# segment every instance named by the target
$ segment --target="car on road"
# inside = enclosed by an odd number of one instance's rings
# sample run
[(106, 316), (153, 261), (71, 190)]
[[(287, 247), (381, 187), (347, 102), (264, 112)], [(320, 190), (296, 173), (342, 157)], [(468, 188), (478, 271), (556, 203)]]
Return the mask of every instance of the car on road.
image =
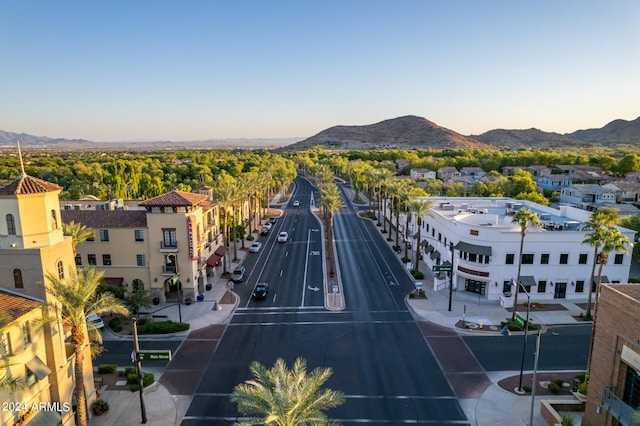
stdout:
[(280, 232), (277, 239), (279, 243), (280, 242), (287, 242), (288, 240), (288, 233), (284, 231), (282, 232)]
[(259, 242), (254, 242), (253, 244), (252, 242), (250, 249), (248, 250), (252, 253), (258, 253), (260, 250), (262, 246), (263, 245)]
[(268, 235), (269, 231), (269, 228), (265, 227), (262, 227), (261, 231), (261, 235)]
[(293, 207), (300, 207), (300, 202), (297, 200), (293, 202)]
[(267, 230), (271, 230), (273, 225), (271, 222), (266, 222), (268, 223), (265, 223), (263, 227), (269, 229)]
[(86, 318), (87, 322), (88, 323), (92, 323), (95, 328), (100, 329), (104, 327), (104, 323), (102, 319), (97, 315), (91, 315)]
[(270, 217), (269, 219), (269, 223), (271, 224), (275, 224), (277, 220), (277, 218), (275, 217)]
[(269, 287), (268, 283), (257, 283), (254, 288), (253, 292), (252, 293), (252, 297), (256, 300), (260, 300), (265, 299), (268, 292), (268, 287)]
[(231, 275), (231, 280), (236, 283), (244, 281), (245, 267), (240, 265), (236, 267), (233, 271)]

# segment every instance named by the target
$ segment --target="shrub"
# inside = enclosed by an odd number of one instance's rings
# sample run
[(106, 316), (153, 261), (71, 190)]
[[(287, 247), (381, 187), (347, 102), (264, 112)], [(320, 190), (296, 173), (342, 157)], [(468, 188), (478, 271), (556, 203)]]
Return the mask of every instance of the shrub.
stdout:
[(139, 334), (162, 334), (173, 333), (188, 330), (191, 324), (185, 323), (176, 323), (172, 321), (168, 320), (167, 321), (157, 322), (149, 322), (138, 326), (138, 330)]
[(585, 373), (581, 373), (577, 375), (576, 374), (575, 379), (576, 379), (581, 383), (585, 381), (586, 375)]
[(109, 406), (108, 402), (100, 398), (95, 400), (92, 405), (92, 409), (95, 415), (100, 415), (109, 410)]
[(143, 376), (143, 386), (146, 387), (147, 387), (153, 383), (154, 383), (154, 374), (152, 373), (144, 373)]
[(424, 278), (424, 274), (421, 271), (411, 270), (411, 275), (416, 279), (422, 279)]
[(578, 385), (578, 392), (582, 394), (583, 395), (587, 395), (587, 390), (588, 384), (585, 382), (583, 382)]
[(137, 392), (139, 389), (139, 385), (137, 384), (133, 384), (132, 386), (131, 384), (130, 391), (133, 392)]
[(117, 371), (117, 366), (114, 364), (100, 364), (102, 365), (98, 365), (98, 373), (103, 374), (108, 374), (113, 373)]
[(552, 383), (554, 383), (558, 385), (559, 387), (563, 387), (564, 381), (563, 379), (558, 378), (554, 378), (552, 381)]
[(127, 374), (126, 377), (127, 384), (137, 384), (138, 382), (138, 377), (137, 373), (134, 372), (133, 374)]
[(530, 393), (532, 389), (530, 386), (526, 386), (526, 385), (521, 388), (526, 392), (529, 392)]
[(122, 330), (123, 328), (121, 318), (117, 317), (113, 318), (109, 321), (109, 327), (115, 332), (123, 331)]
[(561, 425), (564, 426), (573, 426), (574, 424), (574, 418), (572, 415), (568, 414), (563, 414), (561, 417)]
[(136, 368), (134, 367), (126, 367), (124, 371), (119, 371), (119, 375), (122, 376), (126, 377), (132, 374), (137, 374), (136, 372)]
[(555, 395), (560, 393), (561, 387), (555, 382), (551, 382), (548, 386), (548, 391)]

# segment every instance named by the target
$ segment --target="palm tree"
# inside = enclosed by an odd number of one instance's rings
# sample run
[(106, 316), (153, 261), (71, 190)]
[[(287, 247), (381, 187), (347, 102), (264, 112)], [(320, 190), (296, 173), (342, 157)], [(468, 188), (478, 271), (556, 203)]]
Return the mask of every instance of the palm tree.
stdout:
[[(228, 233), (228, 229), (229, 211), (233, 203), (235, 181), (230, 175), (221, 175), (216, 181), (213, 192), (213, 198), (220, 205), (222, 212), (222, 222), (223, 244), (226, 249), (229, 236)], [(228, 273), (228, 254), (226, 254), (223, 259), (223, 274)]]
[(415, 260), (415, 271), (419, 273), (420, 246), (421, 238), (421, 234), (422, 220), (423, 216), (430, 214), (430, 209), (432, 205), (432, 201), (424, 199), (413, 199), (409, 205), (410, 210), (416, 215), (417, 225), (418, 226), (417, 237)]
[(529, 208), (525, 208), (516, 212), (512, 220), (512, 223), (516, 223), (520, 226), (521, 232), (520, 230), (521, 237), (520, 242), (519, 259), (517, 273), (517, 278), (512, 316), (511, 322), (515, 320), (516, 310), (519, 292), (522, 262), (524, 239), (528, 231), (529, 226), (540, 227), (540, 221), (538, 215), (530, 210)]
[[(335, 210), (336, 211), (343, 207), (342, 199), (339, 190), (332, 182), (331, 184), (325, 185), (321, 187), (321, 198), (320, 202), (324, 210), (326, 223), (325, 227), (327, 234), (327, 244), (326, 248), (327, 254), (327, 258), (333, 270), (333, 226), (332, 221)], [(331, 270), (329, 272), (331, 277), (335, 271)]]
[(382, 215), (383, 228), (382, 232), (386, 234), (386, 217), (387, 205), (386, 200), (392, 188), (395, 181), (394, 177), (394, 173), (387, 169), (380, 169), (378, 172), (378, 179), (380, 190), (379, 203), (382, 203), (382, 210), (379, 204), (379, 216)]
[[(600, 253), (600, 265), (598, 269), (598, 274), (596, 284), (596, 294), (594, 304), (594, 310), (591, 335), (589, 354), (585, 377), (585, 381), (588, 385), (592, 358), (593, 347), (595, 336), (599, 296), (600, 288), (603, 270), (608, 261), (609, 252), (621, 252), (628, 254), (627, 246), (629, 242), (626, 236), (619, 231), (616, 227), (607, 227), (600, 231), (592, 240), (594, 244), (601, 248)], [(587, 238), (592, 237), (588, 234)]]
[[(22, 390), (28, 387), (26, 383), (23, 379), (11, 377), (10, 375), (2, 374), (0, 377), (0, 390), (14, 392)], [(3, 357), (0, 361), (0, 369), (9, 372), (9, 368), (15, 364), (8, 361), (8, 357), (9, 355), (3, 352), (1, 355)], [(0, 336), (2, 336), (9, 325), (9, 320), (0, 314)]]
[(321, 388), (332, 374), (332, 370), (328, 368), (316, 368), (308, 375), (305, 359), (297, 358), (292, 369), (288, 370), (285, 361), (279, 357), (271, 369), (265, 367), (257, 361), (251, 363), (250, 370), (254, 378), (236, 386), (231, 396), (231, 402), (238, 404), (238, 410), (244, 415), (255, 416), (234, 424), (238, 426), (249, 426), (258, 424), (284, 426), (323, 425), (335, 424), (328, 421), (324, 411), (341, 405), (345, 400), (342, 392)]
[[(93, 267), (84, 267), (77, 272), (73, 271), (68, 279), (59, 279), (57, 275), (50, 273), (45, 274), (48, 282), (45, 286), (45, 291), (57, 301), (48, 306), (56, 313), (61, 308), (61, 319), (63, 324), (70, 332), (70, 341), (75, 354), (75, 395), (77, 403), (77, 420), (79, 426), (87, 426), (86, 398), (84, 388), (84, 361), (83, 352), (90, 339), (98, 343), (102, 343), (101, 335), (92, 323), (85, 321), (89, 315), (101, 315), (107, 313), (115, 313), (128, 316), (128, 311), (112, 293), (106, 292), (97, 295), (96, 291), (105, 273), (96, 271)], [(44, 320), (48, 322), (56, 321), (58, 318), (48, 317)]]
[(594, 255), (589, 283), (588, 300), (586, 315), (587, 320), (591, 319), (591, 310), (592, 292), (594, 288), (594, 273), (598, 258), (598, 249), (602, 240), (601, 233), (606, 229), (615, 226), (617, 219), (617, 210), (610, 208), (600, 208), (592, 215), (588, 221), (584, 222), (582, 228), (594, 231), (588, 234), (587, 234), (583, 244), (591, 245), (594, 249)]
[(63, 223), (62, 229), (65, 236), (72, 236), (72, 243), (74, 257), (77, 253), (76, 248), (78, 244), (83, 242), (94, 236), (94, 232), (93, 229), (89, 228), (82, 224), (72, 221), (68, 223)]

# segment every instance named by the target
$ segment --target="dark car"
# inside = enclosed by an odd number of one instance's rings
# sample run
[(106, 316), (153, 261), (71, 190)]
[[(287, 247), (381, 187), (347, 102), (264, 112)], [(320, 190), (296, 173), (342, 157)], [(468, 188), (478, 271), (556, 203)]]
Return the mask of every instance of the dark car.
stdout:
[(252, 297), (256, 300), (260, 300), (265, 299), (268, 292), (268, 283), (257, 283), (254, 288), (252, 295)]
[(277, 219), (276, 217), (270, 217), (269, 222), (269, 223), (274, 224), (276, 223)]

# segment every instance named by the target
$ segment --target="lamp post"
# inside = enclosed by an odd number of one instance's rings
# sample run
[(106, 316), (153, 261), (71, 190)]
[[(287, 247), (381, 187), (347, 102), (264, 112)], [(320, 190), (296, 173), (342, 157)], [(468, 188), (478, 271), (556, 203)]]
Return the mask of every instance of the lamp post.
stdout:
[[(454, 252), (454, 244), (450, 240), (448, 247), (450, 252), (451, 260), (451, 271), (449, 271), (449, 293), (448, 312), (452, 311), (452, 302), (453, 280), (453, 274)], [(440, 243), (445, 245), (447, 244), (442, 242), (434, 238), (425, 236), (420, 236), (421, 239), (429, 240)], [(405, 244), (409, 244), (409, 239), (405, 237)], [(417, 241), (417, 245), (420, 245), (421, 241)], [(425, 255), (428, 253), (422, 252), (421, 255)], [(417, 258), (416, 261), (420, 261)]]
[(529, 426), (533, 426), (533, 418), (535, 398), (536, 384), (536, 380), (538, 365), (540, 346), (541, 337), (540, 330), (538, 330), (537, 333), (536, 348), (534, 365), (534, 369), (532, 381), (532, 387), (531, 406), (530, 413)]
[[(511, 279), (510, 284), (512, 286), (518, 285), (525, 293), (527, 297), (526, 316), (524, 327), (524, 336), (521, 363), (518, 387), (514, 391), (519, 394), (524, 394), (525, 392), (522, 388), (523, 372), (527, 341), (528, 331), (530, 300), (530, 295), (525, 288), (520, 282), (515, 279)], [(514, 312), (517, 307), (518, 306), (514, 306)]]

